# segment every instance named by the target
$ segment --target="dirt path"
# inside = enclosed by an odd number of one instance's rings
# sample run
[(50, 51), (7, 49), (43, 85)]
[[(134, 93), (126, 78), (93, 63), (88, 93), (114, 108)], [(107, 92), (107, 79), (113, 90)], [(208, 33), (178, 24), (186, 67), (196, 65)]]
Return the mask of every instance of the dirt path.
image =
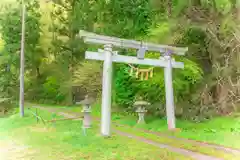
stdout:
[[(147, 139), (143, 137), (137, 136), (127, 133), (114, 129), (112, 131), (117, 134), (123, 136), (130, 138), (146, 143), (160, 148), (164, 148), (170, 150), (170, 151), (182, 154), (186, 156), (192, 157), (193, 159), (200, 160), (222, 160), (219, 158), (217, 158), (210, 156), (199, 153), (194, 152), (189, 150), (184, 149), (170, 146), (165, 144), (163, 144)], [(69, 112), (63, 112), (62, 110), (54, 108), (34, 107), (37, 108), (51, 112), (56, 113), (63, 116), (67, 118), (72, 118), (77, 117), (80, 115), (78, 114)]]
[[(151, 134), (161, 137), (164, 137), (172, 139), (183, 142), (188, 143), (194, 144), (196, 145), (208, 147), (213, 148), (217, 150), (223, 151), (227, 153), (232, 153), (230, 154), (239, 155), (240, 157), (240, 151), (239, 149), (227, 147), (215, 144), (213, 144), (205, 142), (199, 141), (183, 138), (172, 136), (170, 136), (166, 134), (160, 132), (156, 132), (143, 129), (137, 128), (133, 128), (136, 130)], [(123, 127), (127, 125), (125, 125), (119, 124), (115, 122), (111, 122), (114, 123), (118, 126), (122, 126)]]
[(205, 155), (200, 153), (192, 152), (192, 151), (180, 148), (173, 147), (168, 145), (159, 143), (142, 137), (137, 136), (120, 131), (116, 130), (113, 130), (113, 132), (117, 133), (119, 135), (134, 139), (138, 140), (139, 141), (152, 145), (160, 148), (164, 148), (176, 153), (179, 153), (183, 155), (188, 156), (196, 160), (221, 160), (223, 159), (213, 157), (211, 156)]
[(198, 145), (207, 147), (214, 148), (214, 149), (223, 151), (227, 153), (230, 153), (236, 155), (240, 155), (240, 151), (239, 149), (231, 148), (215, 144), (213, 144), (205, 142), (198, 141), (184, 138), (176, 137), (167, 135), (159, 132), (155, 132), (142, 129), (137, 129), (142, 131), (144, 131), (142, 132), (153, 134), (158, 136), (170, 138), (175, 140), (184, 142)]
[(0, 141), (0, 160), (30, 160), (34, 159), (34, 158), (37, 153), (37, 152), (31, 149), (30, 147), (21, 145), (11, 141)]

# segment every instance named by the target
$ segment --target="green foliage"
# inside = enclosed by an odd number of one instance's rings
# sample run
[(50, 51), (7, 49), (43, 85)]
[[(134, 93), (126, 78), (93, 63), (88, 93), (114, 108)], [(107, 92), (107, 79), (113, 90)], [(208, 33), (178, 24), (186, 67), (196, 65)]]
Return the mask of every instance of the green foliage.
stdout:
[(76, 81), (75, 76), (77, 72), (81, 66), (80, 61), (83, 60), (83, 57), (86, 46), (78, 37), (78, 33), (80, 29), (88, 30), (89, 31), (93, 31), (96, 17), (96, 6), (97, 2), (93, 1), (83, 0), (73, 0), (69, 1), (63, 0), (53, 1), (53, 7), (51, 11), (52, 26), (50, 28), (53, 37), (52, 40), (52, 46), (49, 50), (54, 57), (53, 64), (54, 62), (54, 70), (49, 74), (54, 74), (59, 80), (60, 90), (61, 94), (65, 94), (65, 102), (71, 105), (72, 101), (72, 87)]
[[(0, 79), (2, 79), (0, 86), (2, 93), (2, 97), (13, 98), (14, 100), (18, 99), (18, 79), (19, 71), (18, 73), (19, 65), (19, 61), (21, 34), (21, 26), (22, 28), (21, 18), (19, 14), (20, 12), (18, 2), (16, 6), (5, 6), (1, 15), (1, 37), (4, 42), (3, 50), (2, 51), (2, 55), (0, 58)], [(25, 63), (25, 67), (29, 74), (35, 74), (39, 69), (40, 64), (42, 55), (41, 50), (38, 45), (40, 36), (40, 25), (39, 20), (41, 16), (39, 12), (39, 5), (37, 1), (29, 1), (26, 5), (27, 13), (26, 11), (25, 32)]]
[(43, 95), (44, 99), (46, 99), (50, 100), (54, 103), (58, 103), (63, 101), (65, 97), (61, 94), (59, 90), (60, 86), (58, 81), (57, 81), (56, 77), (49, 77), (45, 80), (47, 81), (43, 84)]
[(81, 66), (80, 64), (74, 71), (72, 81), (73, 85), (76, 86), (80, 87), (82, 92), (81, 94), (86, 94), (86, 93), (90, 96), (96, 97), (100, 93), (102, 86), (101, 84), (102, 80), (102, 68), (100, 63), (99, 62), (89, 61), (83, 61)]
[(0, 96), (0, 119), (1, 117), (1, 116), (5, 116), (7, 112), (8, 113), (11, 109), (12, 110), (15, 105), (15, 102), (10, 98), (1, 98)]
[[(115, 101), (118, 105), (127, 107), (131, 107), (137, 95), (141, 96), (152, 104), (160, 103), (161, 104), (165, 104), (165, 91), (164, 74), (162, 68), (154, 68), (154, 77), (143, 81), (139, 80), (134, 77), (130, 77), (129, 72), (130, 68), (125, 65), (117, 65), (117, 69), (114, 71), (116, 72), (114, 78), (115, 86), (114, 84), (115, 90)], [(185, 58), (181, 58), (180, 61), (184, 62), (185, 66), (184, 70), (174, 70), (173, 77), (173, 81), (175, 100), (176, 103), (179, 103), (188, 99), (191, 95), (197, 85), (202, 81), (203, 77), (203, 73), (197, 64)], [(159, 108), (159, 106), (154, 106), (156, 107), (151, 108), (151, 111), (156, 112)]]
[(45, 92), (45, 94), (49, 94), (49, 95), (52, 99), (52, 96), (56, 97), (55, 96), (58, 92), (59, 85), (58, 87), (57, 83), (57, 79), (54, 77), (48, 77), (46, 80), (46, 81), (43, 86), (43, 88)]
[(129, 68), (124, 65), (123, 65), (117, 64), (119, 65), (115, 65), (117, 69), (115, 70), (114, 77), (114, 90), (115, 94), (114, 97), (114, 101), (119, 105), (126, 107), (128, 107), (132, 105), (135, 98), (136, 88), (133, 87), (134, 80), (129, 76), (128, 69)]
[[(188, 46), (189, 50), (185, 58), (174, 57), (178, 61), (183, 61), (185, 65), (185, 70), (173, 70), (175, 102), (178, 108), (184, 108), (184, 117), (198, 120), (213, 116), (213, 110), (223, 114), (236, 110), (239, 103), (239, 48), (238, 44), (239, 16), (239, 1), (221, 0), (175, 0), (171, 1), (161, 0), (137, 0), (133, 1), (125, 0), (98, 1), (94, 0), (57, 0), (49, 3), (41, 2), (41, 8), (37, 0), (26, 1), (27, 9), (26, 26), (25, 53), (26, 65), (25, 79), (26, 99), (31, 100), (50, 103), (64, 103), (71, 104), (72, 86), (80, 86), (82, 94), (88, 93), (96, 95), (101, 92), (101, 64), (83, 61), (86, 48), (96, 50), (96, 46), (87, 45), (77, 36), (80, 29), (103, 34), (132, 39), (139, 39), (157, 43), (184, 46)], [(0, 83), (1, 97), (18, 99), (19, 58), (21, 34), (21, 24), (19, 1), (11, 6), (5, 6), (1, 11), (1, 30)], [(165, 93), (163, 69), (159, 68), (154, 69), (154, 77), (144, 82), (128, 76), (128, 67), (124, 65), (116, 65), (114, 80), (114, 99), (117, 104), (126, 107), (131, 106), (136, 95), (141, 95), (147, 100), (153, 103), (161, 103), (164, 107), (165, 99)], [(155, 113), (156, 109), (164, 111), (159, 105), (153, 105), (151, 110)], [(148, 53), (146, 57), (159, 58), (155, 53)], [(134, 52), (129, 54), (136, 56)]]
[(201, 5), (205, 8), (210, 9), (208, 10), (214, 9), (218, 12), (224, 14), (228, 14), (231, 10), (234, 5), (231, 0), (215, 0), (211, 1), (207, 0), (201, 0)]
[(133, 1), (125, 0), (118, 1), (120, 0), (112, 0), (108, 2), (106, 3), (108, 4), (103, 4), (103, 15), (101, 15), (100, 20), (101, 20), (103, 24), (103, 28), (99, 30), (109, 35), (114, 35), (118, 37), (122, 37), (127, 38), (131, 37), (132, 38), (138, 37), (146, 34), (148, 30), (152, 23), (151, 21), (153, 16), (153, 14), (149, 0), (137, 0)]

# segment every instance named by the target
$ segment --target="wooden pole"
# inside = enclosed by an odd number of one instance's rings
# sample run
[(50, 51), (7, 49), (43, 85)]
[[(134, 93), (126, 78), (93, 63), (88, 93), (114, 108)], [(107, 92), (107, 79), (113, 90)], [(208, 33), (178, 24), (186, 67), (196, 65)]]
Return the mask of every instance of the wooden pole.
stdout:
[(165, 55), (166, 62), (167, 60), (167, 65), (164, 69), (165, 84), (166, 100), (166, 107), (167, 117), (168, 129), (175, 129), (175, 120), (174, 103), (173, 89), (172, 78), (172, 67), (171, 56), (167, 55), (166, 57)]
[(19, 102), (20, 112), (20, 116), (23, 117), (24, 117), (24, 51), (25, 35), (25, 14), (26, 10), (24, 0), (22, 0), (22, 28), (21, 35), (22, 33), (21, 38), (21, 45), (20, 62), (20, 97)]
[(111, 100), (112, 94), (111, 96), (112, 78), (112, 45), (105, 45), (104, 47), (105, 55), (103, 71), (102, 88), (102, 104), (101, 113), (102, 111), (101, 118), (101, 134), (104, 136), (110, 136), (110, 132), (111, 114)]

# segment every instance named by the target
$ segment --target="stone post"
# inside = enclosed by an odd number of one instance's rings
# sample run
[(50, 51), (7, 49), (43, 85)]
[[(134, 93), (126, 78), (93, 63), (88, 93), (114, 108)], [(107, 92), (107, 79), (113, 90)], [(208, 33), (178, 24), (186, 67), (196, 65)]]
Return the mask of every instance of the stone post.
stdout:
[(93, 101), (93, 99), (90, 99), (88, 95), (86, 95), (84, 100), (80, 102), (77, 102), (77, 104), (79, 104), (83, 105), (83, 108), (81, 112), (83, 113), (83, 122), (82, 127), (83, 129), (90, 128), (92, 123), (91, 116), (91, 111), (92, 113), (91, 106), (91, 105)]
[(147, 102), (142, 100), (142, 97), (140, 97), (138, 101), (137, 101), (133, 104), (135, 108), (136, 107), (137, 108), (136, 112), (138, 113), (138, 122), (136, 123), (141, 124), (145, 124), (145, 115), (147, 111), (145, 108), (146, 107), (150, 105), (151, 104)]
[(147, 111), (144, 107), (141, 107), (139, 106), (136, 111), (138, 114), (138, 118), (139, 118), (137, 123), (140, 124), (145, 124), (145, 115)]
[(83, 123), (83, 128), (90, 128), (92, 123), (91, 124), (92, 119), (91, 121), (91, 114), (90, 116), (91, 112), (91, 108), (90, 104), (88, 105), (84, 105), (82, 110), (83, 116), (84, 114)]

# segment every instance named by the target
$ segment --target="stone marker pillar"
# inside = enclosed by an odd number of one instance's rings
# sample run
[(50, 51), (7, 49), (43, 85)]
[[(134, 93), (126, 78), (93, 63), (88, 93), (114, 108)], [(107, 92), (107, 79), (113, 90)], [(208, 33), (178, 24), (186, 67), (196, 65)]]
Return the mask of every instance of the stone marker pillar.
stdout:
[(83, 121), (83, 128), (90, 128), (91, 126), (91, 114), (90, 116), (91, 112), (91, 106), (90, 105), (86, 105), (84, 106), (83, 107), (82, 112), (84, 116)]
[(84, 100), (79, 103), (79, 104), (83, 105), (83, 108), (81, 112), (83, 113), (83, 122), (82, 126), (84, 129), (89, 128), (90, 128), (92, 123), (91, 116), (91, 110), (92, 112), (91, 107), (91, 105), (93, 100), (88, 97), (90, 96), (86, 95)]

